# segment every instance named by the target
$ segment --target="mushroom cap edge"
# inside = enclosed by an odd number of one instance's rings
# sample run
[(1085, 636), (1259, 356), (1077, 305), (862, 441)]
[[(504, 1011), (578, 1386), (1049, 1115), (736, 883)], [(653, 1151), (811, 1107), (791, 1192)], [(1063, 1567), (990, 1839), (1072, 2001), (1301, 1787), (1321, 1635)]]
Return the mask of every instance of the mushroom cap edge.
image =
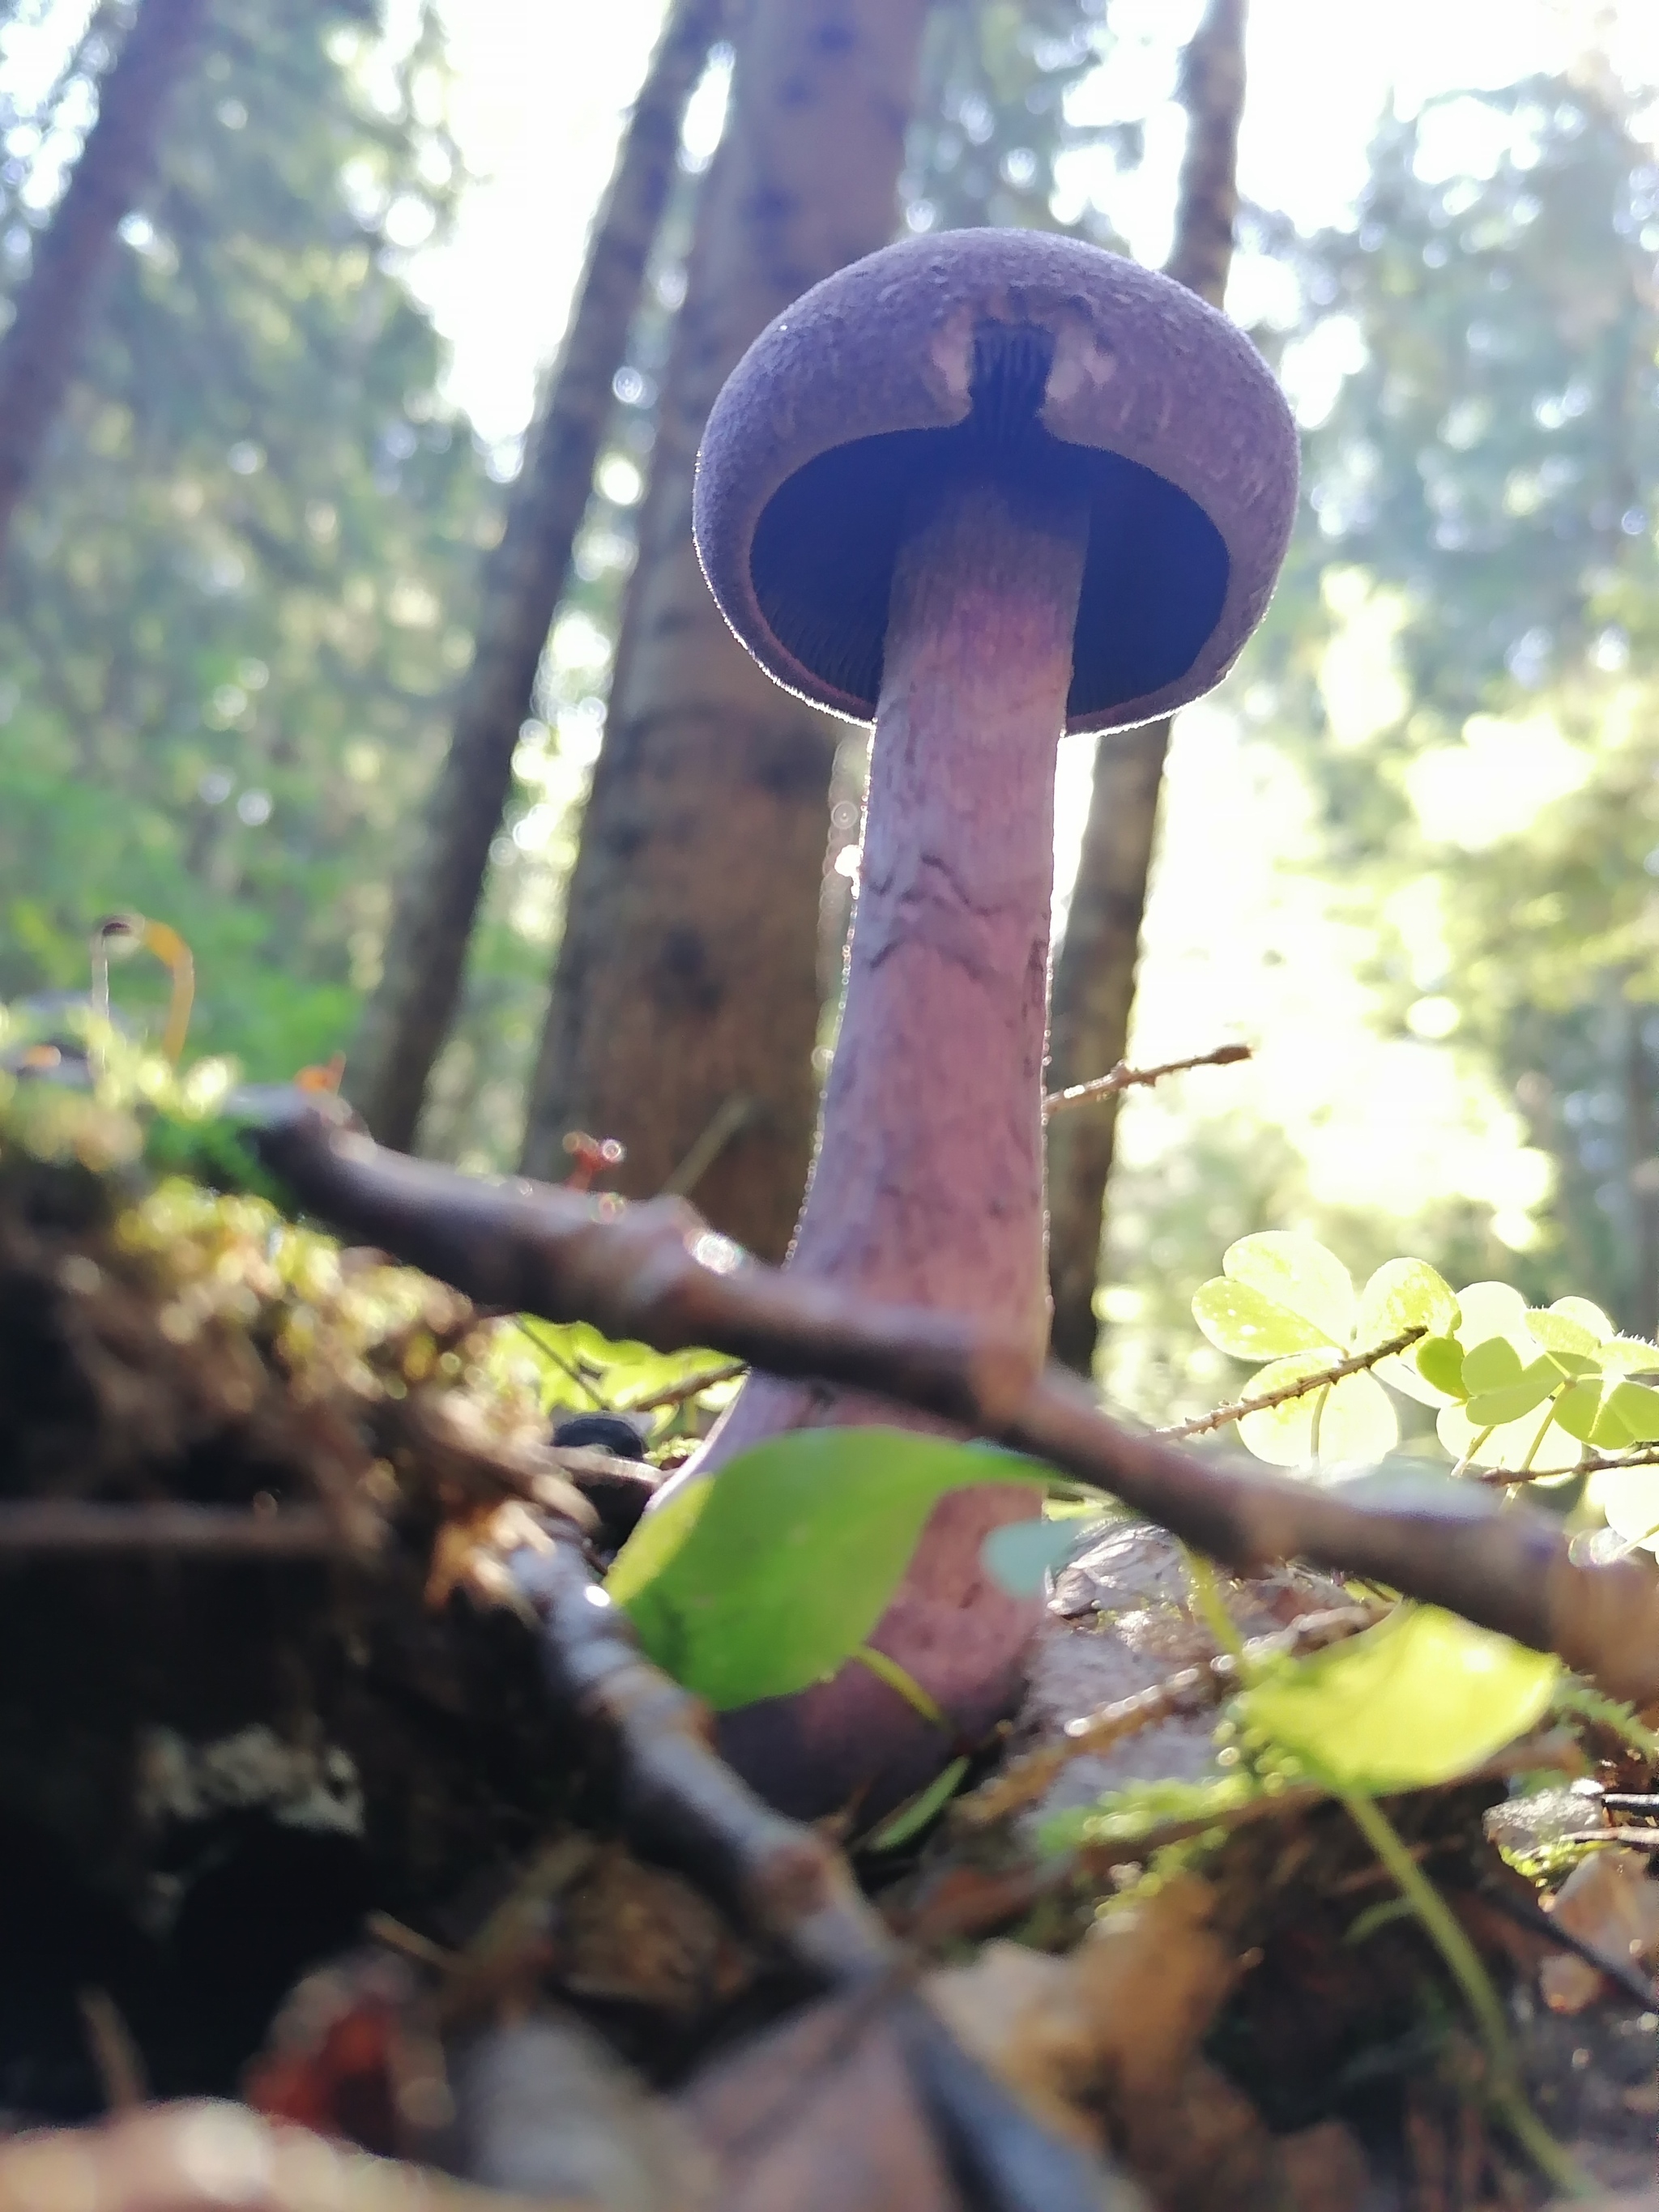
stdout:
[(1036, 326), (1051, 334), (1054, 349), (1038, 421), (1056, 439), (1135, 462), (1197, 504), (1218, 533), (1228, 556), (1226, 586), (1218, 615), (1189, 666), (1157, 688), (1067, 720), (1068, 730), (1123, 729), (1174, 712), (1221, 681), (1267, 608), (1295, 517), (1298, 440), (1287, 403), (1255, 346), (1223, 315), (1170, 278), (1079, 240), (1035, 231), (976, 228), (900, 241), (835, 273), (783, 311), (751, 345), (716, 398), (698, 456), (692, 525), (699, 561), (719, 607), (738, 641), (783, 688), (847, 720), (869, 723), (875, 702), (848, 693), (804, 663), (776, 635), (761, 606), (750, 565), (754, 536), (770, 499), (793, 476), (830, 450), (894, 431), (949, 429), (969, 414), (975, 331), (988, 322)]

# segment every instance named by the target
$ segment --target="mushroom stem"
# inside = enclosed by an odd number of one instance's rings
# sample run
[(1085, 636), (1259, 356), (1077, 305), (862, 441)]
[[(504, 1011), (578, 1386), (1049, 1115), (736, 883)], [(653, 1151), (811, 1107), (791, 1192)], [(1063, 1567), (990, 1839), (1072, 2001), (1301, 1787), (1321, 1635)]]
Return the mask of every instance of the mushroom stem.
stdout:
[(1029, 1328), (1034, 1362), (1046, 1346), (1042, 1096), (1054, 842), (1054, 791), (1087, 529), (1082, 498), (997, 474), (945, 485), (927, 499), (896, 563), (872, 763), (858, 904), (841, 1033), (823, 1101), (821, 1145), (791, 1264), (894, 1300), (994, 1315)]
[[(986, 1315), (1027, 1333), (1035, 1368), (1047, 1339), (1042, 1108), (1056, 751), (1064, 723), (1087, 532), (1084, 497), (1064, 480), (1062, 455), (1030, 434), (987, 449), (982, 465), (918, 494), (896, 564), (870, 776), (860, 883), (841, 1031), (823, 1100), (819, 1150), (789, 1267), (878, 1297)], [(919, 1682), (964, 1741), (977, 1741), (1007, 1708), (1038, 1607), (1010, 1597), (984, 1573), (979, 1548), (989, 1528), (1036, 1510), (1028, 1488), (964, 1491), (936, 1508), (900, 1591), (870, 1641)], [(723, 1718), (721, 1748), (776, 1804), (816, 1813), (858, 1795), (869, 1811), (915, 1789), (955, 1747), (870, 1668), (851, 1662), (829, 1684)], [(797, 1426), (858, 1421), (934, 1426), (864, 1397), (753, 1376), (697, 1466), (701, 1474), (765, 1437)]]

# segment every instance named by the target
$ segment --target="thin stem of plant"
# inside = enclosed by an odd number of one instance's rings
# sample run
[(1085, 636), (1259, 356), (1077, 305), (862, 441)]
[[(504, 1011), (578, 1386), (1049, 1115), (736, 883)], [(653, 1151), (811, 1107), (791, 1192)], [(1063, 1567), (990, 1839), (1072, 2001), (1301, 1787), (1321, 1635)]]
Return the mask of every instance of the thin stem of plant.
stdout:
[(1338, 1791), (1340, 1801), (1416, 1915), (1462, 1991), (1478, 2027), (1486, 2051), (1492, 2105), (1513, 2136), (1556, 2188), (1572, 2198), (1595, 2196), (1597, 2186), (1547, 2130), (1527, 2101), (1503, 2006), (1471, 1942), (1441, 1895), (1419, 1866), (1378, 1804), (1359, 1791)]
[(1199, 1067), (1234, 1064), (1253, 1058), (1253, 1047), (1241, 1042), (1231, 1042), (1206, 1052), (1135, 1070), (1121, 1061), (1104, 1076), (1048, 1095), (1044, 1100), (1044, 1118), (1116, 1096), (1127, 1088), (1153, 1085), (1169, 1076)]
[(747, 1372), (747, 1363), (733, 1359), (702, 1371), (667, 1389), (617, 1401), (613, 1411), (627, 1413), (660, 1410), (678, 1406), (716, 1385), (738, 1378)]
[(1210, 1432), (1258, 1412), (1271, 1408), (1318, 1390), (1323, 1390), (1347, 1376), (1370, 1370), (1386, 1358), (1396, 1355), (1428, 1334), (1426, 1327), (1419, 1325), (1403, 1331), (1382, 1344), (1256, 1396), (1232, 1402), (1184, 1423), (1159, 1429), (1153, 1432), (1162, 1437), (1178, 1442)]

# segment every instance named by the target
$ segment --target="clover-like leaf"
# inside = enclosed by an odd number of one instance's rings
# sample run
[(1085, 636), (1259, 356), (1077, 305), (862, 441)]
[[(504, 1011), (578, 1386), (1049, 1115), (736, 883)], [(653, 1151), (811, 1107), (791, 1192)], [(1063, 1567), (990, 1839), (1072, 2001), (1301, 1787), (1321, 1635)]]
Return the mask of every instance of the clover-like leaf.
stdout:
[(739, 1455), (713, 1480), (685, 1486), (644, 1520), (619, 1554), (605, 1587), (634, 1621), (647, 1655), (719, 1711), (793, 1692), (830, 1674), (867, 1638), (896, 1587), (935, 1503), (948, 1492), (969, 1485), (1023, 1483), (1039, 1493), (1051, 1478), (1032, 1461), (986, 1448), (891, 1429), (846, 1427), (796, 1431)]
[(1649, 1340), (1619, 1335), (1607, 1338), (1599, 1347), (1599, 1363), (1605, 1372), (1631, 1374), (1659, 1373), (1659, 1347)]
[(1493, 1338), (1505, 1338), (1524, 1356), (1522, 1363), (1531, 1357), (1537, 1346), (1528, 1328), (1528, 1311), (1524, 1299), (1511, 1285), (1492, 1280), (1483, 1280), (1463, 1287), (1456, 1293), (1462, 1317), (1456, 1334), (1467, 1347)]
[[(1340, 1465), (1383, 1457), (1398, 1442), (1397, 1418), (1387, 1394), (1369, 1373), (1361, 1372), (1247, 1416), (1239, 1424), (1241, 1439), (1255, 1455), (1274, 1465), (1289, 1468)], [(1330, 1364), (1328, 1355), (1302, 1353), (1273, 1364), (1252, 1379), (1248, 1395), (1261, 1396), (1317, 1373)]]
[(1632, 1547), (1659, 1547), (1659, 1468), (1646, 1466), (1601, 1470), (1592, 1478), (1591, 1493), (1615, 1534)]
[(1448, 1284), (1432, 1267), (1419, 1260), (1403, 1256), (1388, 1262), (1373, 1273), (1361, 1291), (1352, 1340), (1360, 1350), (1384, 1342), (1413, 1328), (1423, 1328), (1433, 1335), (1451, 1335), (1461, 1321), (1458, 1304)]
[(1519, 1419), (1569, 1382), (1575, 1381), (1594, 1369), (1594, 1362), (1579, 1354), (1565, 1352), (1540, 1354), (1514, 1382), (1471, 1395), (1466, 1405), (1467, 1416), (1474, 1425), (1497, 1425)]
[(1465, 1391), (1471, 1395), (1509, 1388), (1521, 1382), (1526, 1366), (1516, 1347), (1508, 1339), (1499, 1336), (1476, 1342), (1465, 1350), (1461, 1375)]
[(1317, 1341), (1346, 1347), (1351, 1340), (1357, 1308), (1352, 1277), (1345, 1264), (1316, 1239), (1298, 1232), (1267, 1231), (1237, 1241), (1223, 1256), (1224, 1276), (1258, 1291), (1276, 1304), (1301, 1317), (1316, 1333)]
[(1323, 1352), (1322, 1365), (1340, 1355), (1315, 1325), (1249, 1285), (1222, 1277), (1206, 1281), (1194, 1296), (1191, 1309), (1201, 1331), (1216, 1347), (1236, 1357), (1253, 1359), (1269, 1358), (1310, 1350)]
[(1602, 1378), (1596, 1376), (1577, 1381), (1563, 1390), (1556, 1402), (1553, 1417), (1556, 1425), (1570, 1437), (1588, 1444), (1601, 1409), (1603, 1389)]
[(1581, 1455), (1577, 1441), (1562, 1431), (1553, 1419), (1553, 1410), (1535, 1407), (1519, 1419), (1500, 1423), (1472, 1422), (1468, 1405), (1451, 1404), (1442, 1408), (1436, 1425), (1440, 1442), (1455, 1461), (1483, 1468), (1540, 1475), (1559, 1474), (1576, 1465)]
[(1340, 1787), (1382, 1792), (1434, 1786), (1471, 1771), (1536, 1725), (1547, 1710), (1560, 1668), (1558, 1662), (1431, 1607), (1402, 1607), (1378, 1626), (1302, 1660), (1285, 1662), (1237, 1699), (1237, 1709), (1246, 1728), (1298, 1756), (1320, 1777)]
[(1600, 1450), (1620, 1451), (1632, 1444), (1659, 1442), (1659, 1390), (1626, 1379), (1614, 1382), (1607, 1390), (1589, 1440)]
[(1462, 1378), (1464, 1352), (1454, 1335), (1439, 1335), (1425, 1338), (1414, 1347), (1414, 1364), (1420, 1376), (1436, 1395), (1430, 1402), (1439, 1403), (1447, 1399), (1461, 1401), (1468, 1395)]
[[(1553, 1302), (1547, 1310), (1550, 1314), (1576, 1322), (1598, 1344), (1613, 1334), (1613, 1325), (1608, 1316), (1591, 1300), (1577, 1297), (1565, 1297)], [(1580, 1348), (1568, 1345), (1567, 1349)]]
[(1548, 1351), (1595, 1357), (1603, 1339), (1581, 1320), (1557, 1307), (1526, 1310), (1525, 1324), (1533, 1339)]

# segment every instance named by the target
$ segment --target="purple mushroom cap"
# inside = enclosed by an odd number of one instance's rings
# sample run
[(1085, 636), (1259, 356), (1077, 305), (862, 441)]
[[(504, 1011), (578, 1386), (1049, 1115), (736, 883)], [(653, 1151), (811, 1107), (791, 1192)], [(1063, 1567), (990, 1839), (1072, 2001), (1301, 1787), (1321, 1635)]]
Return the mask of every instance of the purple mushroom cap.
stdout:
[(1297, 430), (1282, 394), (1251, 343), (1222, 315), (1170, 279), (1080, 240), (1025, 230), (975, 229), (897, 243), (816, 285), (761, 334), (726, 383), (709, 418), (699, 459), (693, 529), (708, 585), (738, 639), (782, 686), (842, 717), (868, 722), (876, 715), (894, 561), (914, 493), (1007, 418), (1036, 422), (1038, 441), (1089, 490), (1089, 543), (1076, 629), (1067, 729), (1117, 730), (1167, 714), (1211, 690), (1225, 674), (1267, 606), (1293, 522), (1297, 479)]

